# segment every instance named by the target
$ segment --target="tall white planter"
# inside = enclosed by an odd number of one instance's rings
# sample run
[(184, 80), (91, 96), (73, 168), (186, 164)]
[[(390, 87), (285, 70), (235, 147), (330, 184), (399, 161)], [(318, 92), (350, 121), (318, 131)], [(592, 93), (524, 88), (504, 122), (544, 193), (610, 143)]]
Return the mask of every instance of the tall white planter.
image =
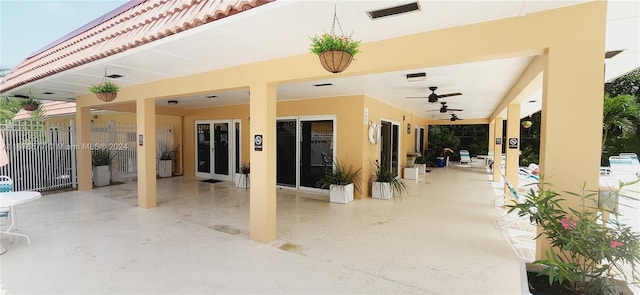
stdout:
[(418, 173), (421, 174), (425, 174), (426, 172), (426, 164), (415, 164), (414, 167), (418, 168)]
[(162, 178), (167, 177), (171, 177), (172, 175), (172, 160), (160, 160), (158, 166), (158, 176)]
[(390, 183), (386, 182), (373, 182), (372, 187), (372, 197), (378, 199), (390, 200), (393, 196), (393, 190), (392, 192)]
[(239, 173), (241, 174), (236, 174), (235, 181), (235, 186), (239, 188), (249, 188), (250, 186), (250, 174), (243, 174)]
[(109, 166), (94, 166), (93, 169), (93, 182), (95, 186), (106, 186), (110, 184), (110, 173)]
[(347, 185), (330, 185), (330, 202), (345, 204), (352, 202), (354, 197), (354, 184), (352, 183)]

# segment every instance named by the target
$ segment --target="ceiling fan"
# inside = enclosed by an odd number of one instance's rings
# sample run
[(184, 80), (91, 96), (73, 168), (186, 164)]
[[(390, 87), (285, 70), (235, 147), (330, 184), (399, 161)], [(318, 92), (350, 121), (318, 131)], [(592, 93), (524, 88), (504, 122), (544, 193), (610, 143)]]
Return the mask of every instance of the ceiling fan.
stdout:
[(454, 114), (451, 114), (451, 116), (450, 121), (455, 122), (453, 121), (463, 120), (465, 119), (462, 119), (456, 116), (458, 115)]
[(441, 98), (455, 96), (462, 95), (462, 93), (453, 93), (438, 95), (440, 94), (435, 94), (435, 90), (436, 91), (438, 87), (434, 86), (429, 87), (429, 88), (432, 92), (429, 96), (425, 97), (405, 97), (408, 98), (428, 98), (428, 101), (432, 103), (438, 102), (438, 99)]
[(463, 109), (459, 109), (447, 108), (449, 107), (445, 104), (448, 102), (441, 102), (442, 105), (443, 106), (438, 109), (440, 110), (431, 110), (426, 112), (430, 112), (439, 111), (441, 113), (446, 113), (450, 111), (463, 111)]

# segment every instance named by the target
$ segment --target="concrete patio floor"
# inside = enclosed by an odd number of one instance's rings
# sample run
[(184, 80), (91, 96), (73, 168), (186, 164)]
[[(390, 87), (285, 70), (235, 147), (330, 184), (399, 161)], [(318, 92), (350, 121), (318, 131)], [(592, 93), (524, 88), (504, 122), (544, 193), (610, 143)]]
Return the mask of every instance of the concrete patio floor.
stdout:
[(327, 196), (278, 188), (277, 241), (267, 245), (249, 240), (249, 192), (235, 187), (229, 182), (210, 184), (191, 177), (176, 177), (158, 180), (158, 208), (148, 210), (137, 208), (136, 183), (128, 183), (81, 192), (75, 191), (45, 196), (34, 202), (17, 206), (16, 212), (19, 231), (31, 235), (32, 245), (28, 246), (25, 239), (2, 237), (8, 252), (0, 256), (0, 280), (2, 294), (70, 294), (74, 293), (109, 294), (208, 294), (212, 293), (379, 294), (521, 294), (520, 263), (493, 224), (499, 213), (489, 203), (495, 196), (488, 174), (476, 169), (450, 167), (437, 169), (416, 181), (406, 180), (410, 194), (399, 201), (387, 201), (368, 198), (345, 205), (326, 202)]

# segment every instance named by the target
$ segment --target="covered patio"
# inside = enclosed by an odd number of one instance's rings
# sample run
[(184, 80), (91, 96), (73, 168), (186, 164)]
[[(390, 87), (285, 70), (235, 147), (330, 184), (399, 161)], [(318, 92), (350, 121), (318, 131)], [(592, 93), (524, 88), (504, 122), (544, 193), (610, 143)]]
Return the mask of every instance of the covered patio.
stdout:
[(277, 240), (266, 245), (249, 240), (249, 190), (234, 187), (230, 181), (212, 184), (187, 176), (158, 180), (158, 207), (148, 210), (138, 208), (136, 182), (85, 191), (75, 191), (46, 196), (37, 201), (16, 207), (19, 230), (32, 236), (32, 246), (18, 238), (6, 245), (11, 255), (1, 255), (3, 293), (215, 293), (386, 293), (455, 294), (517, 294), (521, 292), (520, 263), (492, 223), (499, 215), (489, 202), (495, 197), (489, 175), (477, 169), (450, 168), (438, 168), (414, 181), (406, 181), (410, 193), (400, 200), (385, 201), (368, 198), (346, 205), (325, 202), (325, 195), (286, 189), (277, 189)]

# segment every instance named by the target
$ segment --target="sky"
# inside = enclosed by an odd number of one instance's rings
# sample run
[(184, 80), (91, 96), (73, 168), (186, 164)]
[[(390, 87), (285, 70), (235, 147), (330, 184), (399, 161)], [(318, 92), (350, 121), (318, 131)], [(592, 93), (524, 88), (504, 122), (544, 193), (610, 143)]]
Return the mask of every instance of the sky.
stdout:
[(0, 68), (13, 68), (29, 56), (54, 41), (127, 2), (123, 0), (43, 0), (39, 1), (31, 0), (0, 0)]

